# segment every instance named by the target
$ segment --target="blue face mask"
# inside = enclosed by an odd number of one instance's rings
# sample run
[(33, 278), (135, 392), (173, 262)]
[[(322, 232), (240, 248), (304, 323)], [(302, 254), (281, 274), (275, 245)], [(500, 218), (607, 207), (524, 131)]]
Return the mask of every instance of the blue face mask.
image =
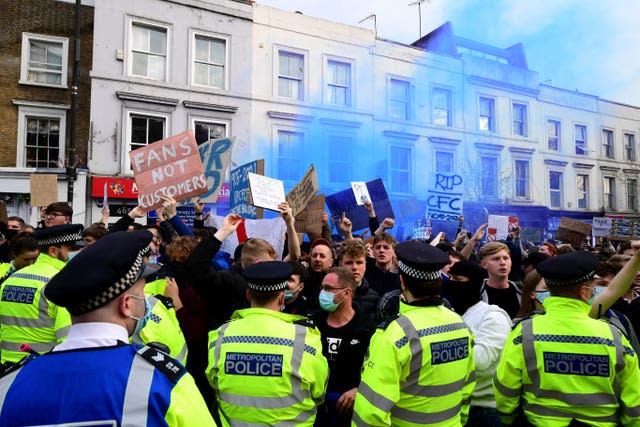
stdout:
[(606, 288), (607, 287), (599, 286), (594, 286), (591, 298), (586, 302), (591, 305), (596, 296), (597, 296), (603, 292)]
[(80, 254), (80, 250), (76, 251), (70, 252), (67, 253), (67, 262), (71, 261), (71, 259), (77, 255), (79, 252)]
[(336, 303), (333, 302), (335, 296), (340, 293), (346, 290), (346, 287), (336, 294), (323, 290), (320, 291), (319, 298), (319, 304), (322, 309), (326, 311), (331, 312), (335, 311), (342, 302)]
[(146, 297), (141, 297), (131, 294), (131, 296), (136, 299), (140, 299), (144, 300), (145, 304), (145, 312), (143, 316), (138, 318), (139, 317), (129, 316), (129, 317), (137, 321), (135, 329), (132, 335), (138, 336), (141, 331), (146, 325), (149, 319), (151, 312), (151, 305)]
[(293, 291), (288, 289), (285, 290), (284, 299), (285, 297), (285, 304), (289, 304), (291, 302), (296, 298), (299, 293), (300, 286)]
[(542, 305), (544, 301), (545, 300), (550, 296), (550, 292), (548, 290), (546, 291), (536, 291), (536, 298)]

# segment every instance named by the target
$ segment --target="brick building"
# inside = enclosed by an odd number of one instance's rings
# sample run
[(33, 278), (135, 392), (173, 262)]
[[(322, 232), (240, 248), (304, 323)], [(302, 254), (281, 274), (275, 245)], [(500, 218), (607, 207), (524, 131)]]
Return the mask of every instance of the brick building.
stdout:
[[(29, 175), (35, 173), (56, 174), (58, 184), (57, 200), (67, 200), (66, 170), (71, 132), (71, 94), (74, 47), (75, 2), (58, 0), (23, 0), (19, 1), (1, 0), (0, 5), (0, 70), (0, 86), (3, 95), (0, 99), (0, 192), (2, 199), (7, 205), (9, 214), (19, 215), (34, 224), (38, 216), (34, 209), (29, 211)], [(86, 186), (87, 144), (90, 131), (89, 113), (91, 94), (90, 70), (92, 61), (94, 12), (93, 1), (83, 0), (81, 8), (80, 62), (78, 79), (76, 164), (80, 169), (74, 192), (74, 217), (83, 222)]]

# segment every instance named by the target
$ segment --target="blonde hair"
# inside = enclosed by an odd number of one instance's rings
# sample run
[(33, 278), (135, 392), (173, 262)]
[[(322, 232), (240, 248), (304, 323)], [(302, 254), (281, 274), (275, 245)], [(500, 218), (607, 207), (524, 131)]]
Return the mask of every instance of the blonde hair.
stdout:
[(270, 243), (263, 239), (259, 238), (251, 238), (244, 242), (241, 253), (240, 261), (243, 268), (256, 262), (268, 258), (271, 260), (276, 260), (276, 254), (275, 250)]
[(507, 245), (503, 243), (499, 242), (490, 242), (481, 247), (479, 254), (480, 258), (482, 259), (486, 257), (491, 256), (503, 250), (507, 252), (510, 256), (510, 251)]

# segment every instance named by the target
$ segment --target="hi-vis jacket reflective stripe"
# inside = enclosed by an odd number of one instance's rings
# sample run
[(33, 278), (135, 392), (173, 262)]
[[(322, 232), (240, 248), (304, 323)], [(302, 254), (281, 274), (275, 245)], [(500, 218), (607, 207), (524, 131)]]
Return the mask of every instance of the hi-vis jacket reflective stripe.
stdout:
[[(19, 369), (0, 379), (0, 427), (24, 425), (81, 425), (137, 427), (156, 426), (216, 426), (203, 399), (199, 393), (193, 379), (179, 363), (165, 354), (148, 347), (121, 345), (116, 347), (90, 348), (50, 353), (30, 359)], [(37, 401), (37, 410), (33, 409)]]
[(509, 335), (494, 378), (494, 388), (498, 410), (507, 422), (511, 422), (521, 409), (532, 424), (540, 426), (559, 427), (567, 426), (573, 418), (589, 425), (611, 427), (619, 425), (640, 426), (640, 374), (637, 357), (627, 341), (614, 326), (587, 316), (590, 306), (577, 299), (561, 297), (550, 297), (544, 301), (546, 313), (520, 322)]
[(133, 335), (130, 339), (132, 343), (141, 344), (148, 344), (156, 342), (165, 345), (169, 350), (170, 355), (185, 365), (187, 354), (187, 347), (185, 339), (176, 316), (175, 309), (167, 307), (165, 304), (153, 295), (145, 295), (148, 300), (151, 307), (151, 312), (148, 320), (146, 324), (139, 333)]
[(222, 423), (226, 426), (270, 425), (313, 426), (316, 414), (316, 407), (324, 397), (328, 375), (328, 364), (322, 353), (320, 334), (317, 329), (307, 324), (297, 324), (293, 321), (306, 322), (305, 317), (258, 308), (236, 310), (231, 321), (209, 334), (209, 363), (206, 374), (217, 395)]
[(433, 306), (423, 307), (400, 303), (400, 317), (393, 321), (384, 329), (378, 329), (371, 340), (367, 359), (364, 363), (362, 376), (355, 402), (352, 426), (412, 426), (416, 425), (459, 426), (464, 424), (468, 415), (470, 397), (475, 384), (475, 372), (473, 360), (473, 346), (471, 333), (460, 316), (443, 306)]
[(48, 281), (64, 267), (65, 263), (42, 252), (34, 264), (27, 266), (12, 274), (0, 287), (0, 362), (17, 362), (27, 354), (19, 350), (20, 345), (24, 343), (29, 344), (30, 348), (39, 353), (44, 353), (49, 351), (58, 343), (62, 342), (66, 337), (70, 324), (70, 317), (67, 310), (47, 301), (41, 291)]

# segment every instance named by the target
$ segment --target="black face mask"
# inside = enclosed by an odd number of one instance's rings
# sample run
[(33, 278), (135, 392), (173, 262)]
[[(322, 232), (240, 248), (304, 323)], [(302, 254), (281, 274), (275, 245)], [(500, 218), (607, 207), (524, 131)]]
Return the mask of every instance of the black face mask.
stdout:
[(184, 263), (176, 261), (170, 261), (169, 266), (172, 275), (176, 281), (180, 285), (186, 283), (187, 277), (187, 271)]
[(7, 240), (11, 241), (20, 231), (19, 230), (11, 229), (7, 229), (7, 230), (3, 232)]
[(479, 289), (482, 282), (476, 283), (471, 281), (467, 282), (463, 282), (455, 281), (450, 279), (447, 284), (446, 288), (447, 292), (447, 297), (455, 312), (462, 315), (472, 306), (481, 300)]

